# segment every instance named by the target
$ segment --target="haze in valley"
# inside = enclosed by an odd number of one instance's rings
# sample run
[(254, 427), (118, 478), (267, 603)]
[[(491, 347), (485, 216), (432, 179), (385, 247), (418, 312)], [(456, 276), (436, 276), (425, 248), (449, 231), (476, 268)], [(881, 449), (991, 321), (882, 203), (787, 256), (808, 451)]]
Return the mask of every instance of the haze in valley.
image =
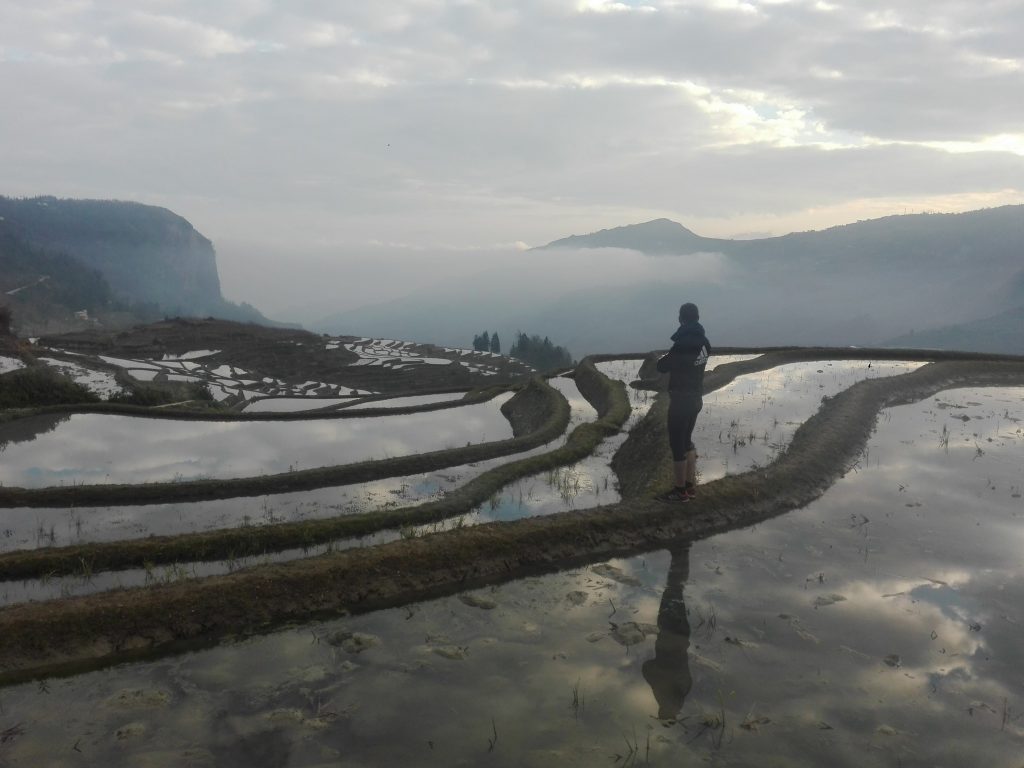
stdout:
[[(886, 3), (811, 0), (557, 1), (515, 3), (401, 1), (383, 4), (289, 5), (258, 0), (131, 6), (13, 1), (0, 8), (0, 151), (6, 195), (125, 199), (166, 207), (183, 216), (215, 244), (224, 295), (253, 304), (271, 317), (325, 329), (337, 315), (359, 311), (382, 318), (444, 298), (463, 329), (429, 329), (433, 340), (465, 343), (483, 329), (549, 334), (578, 354), (593, 351), (594, 340), (564, 327), (570, 318), (601, 332), (609, 344), (658, 347), (678, 303), (692, 287), (726, 341), (734, 343), (875, 343), (935, 324), (972, 322), (1012, 307), (986, 305), (988, 285), (1013, 275), (988, 274), (985, 290), (956, 290), (961, 276), (918, 291), (920, 276), (894, 281), (857, 266), (856, 251), (843, 281), (780, 269), (760, 282), (736, 254), (715, 249), (675, 262), (631, 249), (530, 250), (563, 237), (665, 218), (708, 238), (761, 238), (908, 213), (965, 211), (1024, 203), (1024, 70), (1020, 53), (1024, 8), (1006, 0)], [(637, 316), (638, 305), (658, 321), (616, 338)]]

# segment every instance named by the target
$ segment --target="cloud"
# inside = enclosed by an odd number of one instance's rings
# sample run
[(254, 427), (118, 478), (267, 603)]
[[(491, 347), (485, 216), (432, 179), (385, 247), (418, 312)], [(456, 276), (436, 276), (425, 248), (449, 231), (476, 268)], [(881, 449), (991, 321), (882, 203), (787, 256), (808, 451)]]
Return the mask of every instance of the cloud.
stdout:
[(349, 253), (374, 240), (415, 243), (425, 249), (521, 241), (539, 244), (567, 234), (666, 216), (721, 236), (735, 231), (805, 229), (857, 218), (865, 211), (899, 212), (904, 207), (1021, 200), (1024, 150), (1024, 65), (1020, 52), (1024, 8), (1009, 0), (834, 4), (804, 0), (618, 0), (525, 0), (516, 4), (399, 0), (387, 4), (315, 2), (285, 5), (259, 0), (121, 7), (70, 0), (40, 3), (13, 0), (0, 6), (0, 98), (6, 106), (0, 141), (7, 193), (132, 198), (173, 207), (216, 241), (260, 242), (286, 253), (317, 253), (326, 245)]

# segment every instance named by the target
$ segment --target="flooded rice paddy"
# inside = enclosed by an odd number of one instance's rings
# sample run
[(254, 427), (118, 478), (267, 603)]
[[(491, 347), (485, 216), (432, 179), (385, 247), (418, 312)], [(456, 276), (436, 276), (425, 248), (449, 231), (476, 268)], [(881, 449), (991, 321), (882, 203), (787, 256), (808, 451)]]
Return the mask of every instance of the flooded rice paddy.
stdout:
[[(14, 508), (3, 511), (4, 530), (0, 531), (0, 552), (22, 549), (141, 538), (152, 535), (163, 536), (247, 525), (256, 525), (376, 511), (426, 501), (456, 488), (487, 470), (509, 461), (508, 456), (431, 472), (306, 491), (269, 495), (256, 498), (244, 497), (185, 503), (65, 508)], [(596, 412), (579, 392), (573, 379), (562, 377), (548, 381), (565, 396), (570, 405), (570, 427), (596, 417)], [(565, 443), (564, 434), (552, 442), (512, 456), (520, 458), (552, 450)], [(461, 410), (436, 412), (458, 414)]]
[[(700, 458), (698, 462), (698, 482), (708, 482), (728, 474), (735, 474), (769, 463), (787, 444), (798, 427), (818, 410), (822, 396), (832, 396), (860, 380), (909, 372), (923, 364), (915, 362), (863, 361), (821, 361), (789, 364), (739, 377), (732, 383), (706, 396), (694, 435)], [(632, 413), (623, 431), (604, 440), (590, 456), (572, 465), (519, 480), (457, 523), (472, 524), (547, 514), (572, 509), (582, 509), (618, 502), (620, 498), (611, 461), (634, 425), (647, 414), (654, 396), (650, 391), (629, 388)], [(599, 363), (597, 367), (609, 377), (627, 382), (637, 379), (641, 361), (624, 360)], [(708, 371), (726, 363), (752, 359), (757, 355), (711, 356)]]
[[(395, 340), (362, 338), (351, 342), (327, 341), (326, 349), (342, 347), (356, 354), (359, 358), (355, 365), (380, 366), (395, 370), (422, 365), (451, 365), (453, 358), (431, 356), (423, 353), (422, 346), (413, 342)], [(470, 370), (487, 376), (500, 374), (501, 366), (507, 364), (511, 359), (494, 353), (454, 348), (441, 348), (443, 352), (455, 355), (457, 364)], [(527, 368), (516, 361), (515, 362), (523, 371)]]
[[(434, 472), (306, 492), (270, 496), (157, 505), (69, 509), (9, 509), (5, 534), (0, 540), (0, 551), (103, 541), (112, 541), (361, 513), (417, 504), (439, 497), (508, 459), (501, 458)], [(217, 562), (182, 563), (164, 567), (4, 583), (0, 584), (0, 604), (46, 599), (223, 573), (267, 562), (278, 562), (354, 546), (371, 546), (405, 536), (417, 536), (462, 526), (527, 517), (615, 503), (621, 499), (610, 463), (632, 426), (645, 415), (654, 397), (651, 392), (627, 387), (633, 411), (622, 432), (605, 439), (591, 455), (572, 465), (524, 477), (469, 512), (451, 520), (281, 552)], [(710, 411), (744, 424), (762, 423), (778, 437), (791, 433), (816, 410), (821, 393), (831, 394), (863, 378), (911, 370), (919, 364), (842, 361), (792, 364), (738, 379), (733, 384), (705, 398), (704, 420)], [(740, 453), (730, 444), (707, 438), (698, 442), (702, 457), (700, 467), (715, 466), (710, 456), (720, 456), (723, 468), (732, 462), (731, 472), (742, 472), (767, 452), (776, 450), (769, 444), (740, 446)], [(578, 424), (596, 419), (596, 413), (569, 377), (557, 377), (548, 381), (568, 399), (571, 411), (569, 431)], [(622, 360), (599, 363), (598, 368), (610, 378), (628, 383), (637, 379), (641, 360)], [(726, 363), (751, 359), (757, 355), (712, 356), (708, 370)], [(563, 438), (522, 454), (519, 458), (555, 449), (565, 442)]]
[(0, 484), (27, 488), (90, 483), (127, 483), (255, 476), (404, 455), (511, 438), (513, 430), (499, 409), (512, 395), (508, 392), (487, 402), (445, 411), (346, 419), (275, 422), (192, 421), (155, 419), (99, 414), (73, 414), (56, 421), (50, 415), (21, 419), (14, 426), (0, 425), (0, 443), (5, 442), (8, 430), (17, 430), (20, 435), (38, 423), (39, 431), (35, 439), (6, 442), (0, 463)]
[[(165, 536), (252, 525), (264, 525), (378, 511), (434, 500), (485, 472), (510, 460), (507, 456), (431, 472), (301, 492), (270, 495), (256, 499), (245, 497), (196, 502), (128, 506), (59, 508), (15, 508), (2, 511), (4, 523), (0, 532), (0, 552), (87, 543), (130, 540), (154, 536)], [(406, 535), (417, 535), (446, 528), (446, 524), (410, 528), (406, 531), (388, 530), (375, 535), (338, 541), (305, 549), (294, 549), (259, 557), (241, 557), (230, 561), (183, 563), (170, 566), (0, 583), (0, 605), (56, 598), (224, 573), (266, 562), (278, 562), (311, 556), (333, 549), (377, 544)], [(596, 419), (596, 411), (579, 392), (572, 377), (551, 378), (548, 383), (563, 394), (570, 404), (570, 422), (566, 433), (550, 443), (513, 455), (514, 460), (553, 450), (565, 443), (567, 433), (578, 424)]]
[[(346, 386), (338, 383), (312, 380), (303, 382), (288, 381), (274, 376), (265, 376), (233, 363), (230, 354), (217, 349), (201, 349), (183, 353), (133, 357), (108, 355), (91, 356), (64, 350), (53, 351), (76, 361), (41, 358), (43, 362), (73, 378), (105, 399), (120, 391), (108, 367), (120, 368), (139, 382), (168, 381), (204, 384), (216, 401), (251, 411), (292, 410), (322, 407), (328, 403), (317, 404), (317, 398), (343, 398), (377, 394), (375, 390)], [(485, 352), (447, 348), (442, 349), (396, 340), (341, 337), (325, 337), (317, 342), (329, 354), (333, 349), (356, 355), (353, 367), (378, 366), (393, 371), (428, 366), (459, 366), (475, 374), (489, 377), (511, 371), (518, 374), (531, 372), (528, 366), (506, 357)], [(0, 373), (15, 369), (21, 362), (6, 357), (10, 365), (0, 358)], [(250, 402), (266, 396), (275, 399), (254, 407)], [(309, 398), (309, 404), (296, 402)], [(292, 342), (302, 347), (305, 342)]]
[(861, 380), (898, 375), (916, 370), (924, 362), (873, 360), (827, 360), (787, 364), (739, 377), (730, 384), (704, 397), (693, 439), (699, 453), (698, 480), (707, 482), (729, 474), (735, 474), (768, 464), (787, 446), (796, 430), (820, 408), (822, 398), (832, 397)]
[(25, 365), (20, 359), (6, 356), (0, 355), (0, 374), (6, 373), (21, 369), (25, 367)]
[(886, 409), (858, 465), (812, 505), (766, 523), (687, 545), (396, 609), (299, 627), (206, 651), (0, 689), (0, 756), (10, 765), (256, 766), (387, 765), (629, 766), (703, 763), (726, 766), (1019, 766), (1024, 744), (1024, 560), (1024, 388), (949, 390), (920, 403)]
[[(197, 350), (179, 355), (164, 355), (159, 358), (127, 358), (101, 355), (97, 358), (107, 365), (123, 369), (133, 378), (146, 383), (156, 380), (183, 381), (205, 384), (216, 401), (244, 402), (256, 398), (270, 396), (292, 397), (337, 396), (354, 396), (373, 393), (368, 390), (360, 390), (338, 384), (313, 381), (290, 383), (275, 377), (259, 375), (221, 359), (219, 350)], [(65, 350), (64, 354), (75, 355)]]
[(100, 371), (83, 366), (76, 363), (43, 357), (39, 357), (39, 362), (43, 363), (104, 399), (123, 393), (123, 388), (117, 382), (113, 374), (108, 371)]

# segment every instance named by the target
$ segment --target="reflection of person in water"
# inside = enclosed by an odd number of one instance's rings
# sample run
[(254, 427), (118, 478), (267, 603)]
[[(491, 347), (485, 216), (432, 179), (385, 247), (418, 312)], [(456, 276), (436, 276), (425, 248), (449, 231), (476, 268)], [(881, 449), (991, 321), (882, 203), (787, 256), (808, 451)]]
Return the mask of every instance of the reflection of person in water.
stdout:
[(655, 656), (642, 664), (642, 674), (652, 691), (658, 704), (658, 718), (664, 720), (677, 718), (693, 683), (688, 662), (688, 650), (690, 642), (690, 628), (687, 618), (683, 592), (689, 573), (689, 543), (671, 550), (671, 559), (665, 589), (662, 596), (657, 621), (659, 630), (655, 643)]

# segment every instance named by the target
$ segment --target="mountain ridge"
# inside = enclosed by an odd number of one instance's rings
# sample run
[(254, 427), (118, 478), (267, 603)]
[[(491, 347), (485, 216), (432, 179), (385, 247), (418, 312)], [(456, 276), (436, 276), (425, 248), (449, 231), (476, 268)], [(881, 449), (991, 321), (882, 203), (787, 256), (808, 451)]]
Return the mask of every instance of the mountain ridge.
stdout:
[[(480, 327), (496, 328), (503, 337), (518, 329), (549, 334), (576, 354), (665, 347), (676, 309), (684, 300), (697, 302), (715, 343), (727, 345), (876, 346), (910, 332), (977, 322), (1024, 304), (1024, 204), (953, 214), (897, 215), (774, 237), (745, 240), (705, 238), (668, 218), (565, 237), (524, 252), (505, 280), (473, 283), (455, 278), (441, 291), (428, 295), (415, 293), (391, 301), (332, 314), (316, 325), (328, 332), (380, 334), (446, 344), (466, 343)], [(1016, 348), (1003, 323), (982, 324), (984, 348), (995, 352)], [(534, 275), (533, 289), (505, 285), (523, 275)], [(551, 285), (565, 285), (559, 297), (550, 296)], [(708, 258), (672, 258), (704, 253)], [(591, 284), (580, 288), (580, 275)]]
[[(743, 239), (715, 238), (699, 235), (678, 222), (665, 218), (604, 229), (581, 235), (572, 235), (552, 241), (533, 250), (565, 248), (626, 248), (650, 255), (684, 255), (707, 250), (733, 255), (741, 255), (760, 248), (797, 245), (802, 248), (822, 238), (873, 240), (884, 237), (890, 245), (892, 237), (919, 237), (940, 245), (953, 233), (962, 236), (976, 236), (978, 227), (1012, 224), (1012, 230), (1005, 240), (1015, 245), (1024, 240), (1024, 204), (993, 207), (964, 212), (938, 213), (897, 214), (831, 226), (820, 230), (803, 230), (770, 237)], [(963, 227), (964, 221), (974, 226)]]
[(570, 248), (621, 247), (652, 254), (684, 254), (694, 252), (690, 248), (706, 249), (715, 244), (726, 241), (701, 236), (679, 223), (666, 218), (659, 218), (645, 222), (604, 229), (591, 233), (580, 235), (572, 235), (551, 242), (532, 250)]
[[(272, 323), (251, 305), (233, 303), (223, 298), (213, 244), (181, 216), (168, 209), (131, 201), (83, 199), (62, 199), (51, 196), (16, 198), (0, 196), (0, 223), (8, 234), (8, 250), (13, 253), (13, 239), (25, 243), (37, 256), (41, 265), (54, 258), (69, 258), (100, 276), (109, 287), (110, 299), (131, 313), (133, 307), (139, 321), (148, 321), (162, 315), (210, 316), (268, 324)], [(63, 312), (101, 307), (68, 305)]]

